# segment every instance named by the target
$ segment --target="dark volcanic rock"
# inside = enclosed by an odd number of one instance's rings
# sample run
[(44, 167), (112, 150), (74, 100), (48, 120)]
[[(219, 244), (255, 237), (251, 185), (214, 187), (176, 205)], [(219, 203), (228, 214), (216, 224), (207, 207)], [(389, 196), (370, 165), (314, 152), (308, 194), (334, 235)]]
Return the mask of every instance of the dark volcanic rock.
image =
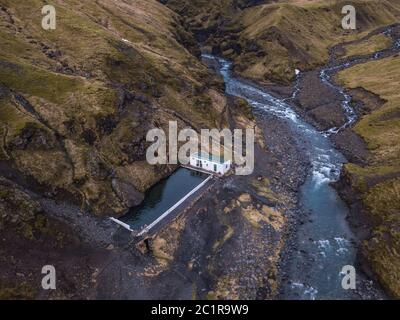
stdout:
[(136, 190), (132, 185), (119, 179), (113, 179), (112, 182), (112, 186), (114, 191), (125, 205), (128, 207), (133, 207), (138, 205), (143, 201), (144, 197), (144, 195)]
[(325, 130), (334, 127), (339, 127), (344, 124), (346, 120), (341, 104), (341, 95), (335, 90), (322, 82), (319, 76), (319, 70), (316, 71), (308, 72), (302, 75), (299, 87), (300, 89), (295, 101), (297, 106), (300, 108), (300, 112), (307, 116), (308, 119), (321, 130)]
[(331, 137), (332, 140), (335, 144), (336, 147), (340, 149), (340, 150), (350, 162), (361, 164), (365, 164), (368, 153), (367, 147), (365, 141), (349, 128), (348, 128)]
[(20, 135), (10, 142), (9, 149), (14, 150), (25, 150), (28, 148), (35, 150), (40, 149), (49, 150), (54, 148), (55, 142), (53, 138), (49, 133), (49, 132), (41, 128), (38, 128), (34, 123), (28, 123)]

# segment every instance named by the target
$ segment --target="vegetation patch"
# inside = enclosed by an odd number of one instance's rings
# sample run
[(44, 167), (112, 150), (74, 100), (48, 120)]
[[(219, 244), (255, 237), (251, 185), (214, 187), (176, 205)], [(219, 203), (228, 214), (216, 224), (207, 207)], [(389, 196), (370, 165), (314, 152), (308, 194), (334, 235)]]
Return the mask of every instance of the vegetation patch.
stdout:
[(355, 88), (360, 86), (383, 99), (387, 102), (381, 107), (366, 115), (357, 123), (353, 130), (366, 141), (369, 149), (368, 166), (362, 167), (352, 164), (346, 165), (345, 169), (353, 187), (358, 193), (374, 225), (371, 239), (365, 243), (365, 252), (380, 280), (396, 297), (400, 297), (400, 254), (400, 179), (400, 92), (398, 88), (400, 81), (400, 59), (398, 55), (380, 60), (366, 63), (352, 67), (339, 73), (336, 79), (349, 88)]
[(359, 55), (366, 55), (374, 53), (388, 48), (392, 45), (393, 41), (387, 36), (383, 34), (379, 34), (373, 36), (367, 40), (360, 43), (346, 46), (346, 54), (344, 57), (346, 58)]

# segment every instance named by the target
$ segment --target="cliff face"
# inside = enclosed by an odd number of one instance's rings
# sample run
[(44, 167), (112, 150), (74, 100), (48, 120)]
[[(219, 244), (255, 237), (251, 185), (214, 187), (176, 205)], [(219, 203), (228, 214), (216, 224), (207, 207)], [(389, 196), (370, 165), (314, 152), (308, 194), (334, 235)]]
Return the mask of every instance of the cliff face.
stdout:
[(150, 167), (145, 160), (146, 143), (145, 136), (148, 130), (154, 127), (167, 127), (168, 120), (179, 120), (180, 126), (213, 127), (220, 123), (220, 107), (208, 97), (213, 81), (212, 77), (196, 57), (199, 53), (195, 40), (185, 29), (179, 16), (161, 4), (153, 0), (125, 1), (55, 1), (57, 16), (57, 29), (47, 31), (41, 28), (42, 1), (13, 1), (1, 0), (0, 5), (0, 105), (1, 159), (4, 172), (13, 172), (26, 178), (30, 186), (35, 185), (52, 197), (70, 198), (99, 215), (120, 214), (131, 206), (141, 202), (143, 192), (173, 169), (169, 167)]
[(188, 0), (159, 0), (174, 11), (180, 14), (185, 20), (188, 26), (200, 42), (207, 40), (209, 36), (220, 31), (222, 27), (231, 21), (245, 9), (259, 4), (276, 2), (280, 1), (266, 0), (222, 0), (214, 1), (196, 0), (192, 1)]

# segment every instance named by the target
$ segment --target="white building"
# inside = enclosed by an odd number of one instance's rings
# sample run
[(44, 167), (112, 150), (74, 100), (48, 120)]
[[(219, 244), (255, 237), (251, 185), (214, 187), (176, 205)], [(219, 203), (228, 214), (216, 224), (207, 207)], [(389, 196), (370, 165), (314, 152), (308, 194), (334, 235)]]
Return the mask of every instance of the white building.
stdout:
[(204, 152), (199, 152), (201, 153), (196, 153), (190, 156), (190, 166), (197, 168), (201, 170), (208, 171), (213, 173), (217, 173), (221, 175), (225, 174), (230, 170), (231, 166), (231, 160), (224, 160), (223, 157), (217, 157)]

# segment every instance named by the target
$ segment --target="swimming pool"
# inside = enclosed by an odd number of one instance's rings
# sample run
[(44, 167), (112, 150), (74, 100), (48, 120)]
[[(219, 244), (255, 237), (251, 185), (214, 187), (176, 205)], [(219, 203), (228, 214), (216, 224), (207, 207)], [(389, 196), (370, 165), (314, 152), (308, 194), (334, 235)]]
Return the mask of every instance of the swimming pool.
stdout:
[(162, 180), (146, 192), (145, 200), (138, 206), (133, 208), (123, 217), (120, 220), (128, 224), (133, 229), (139, 230), (144, 226), (150, 224), (178, 202), (180, 200), (208, 177), (208, 175), (190, 170), (185, 168), (180, 168), (167, 178)]

